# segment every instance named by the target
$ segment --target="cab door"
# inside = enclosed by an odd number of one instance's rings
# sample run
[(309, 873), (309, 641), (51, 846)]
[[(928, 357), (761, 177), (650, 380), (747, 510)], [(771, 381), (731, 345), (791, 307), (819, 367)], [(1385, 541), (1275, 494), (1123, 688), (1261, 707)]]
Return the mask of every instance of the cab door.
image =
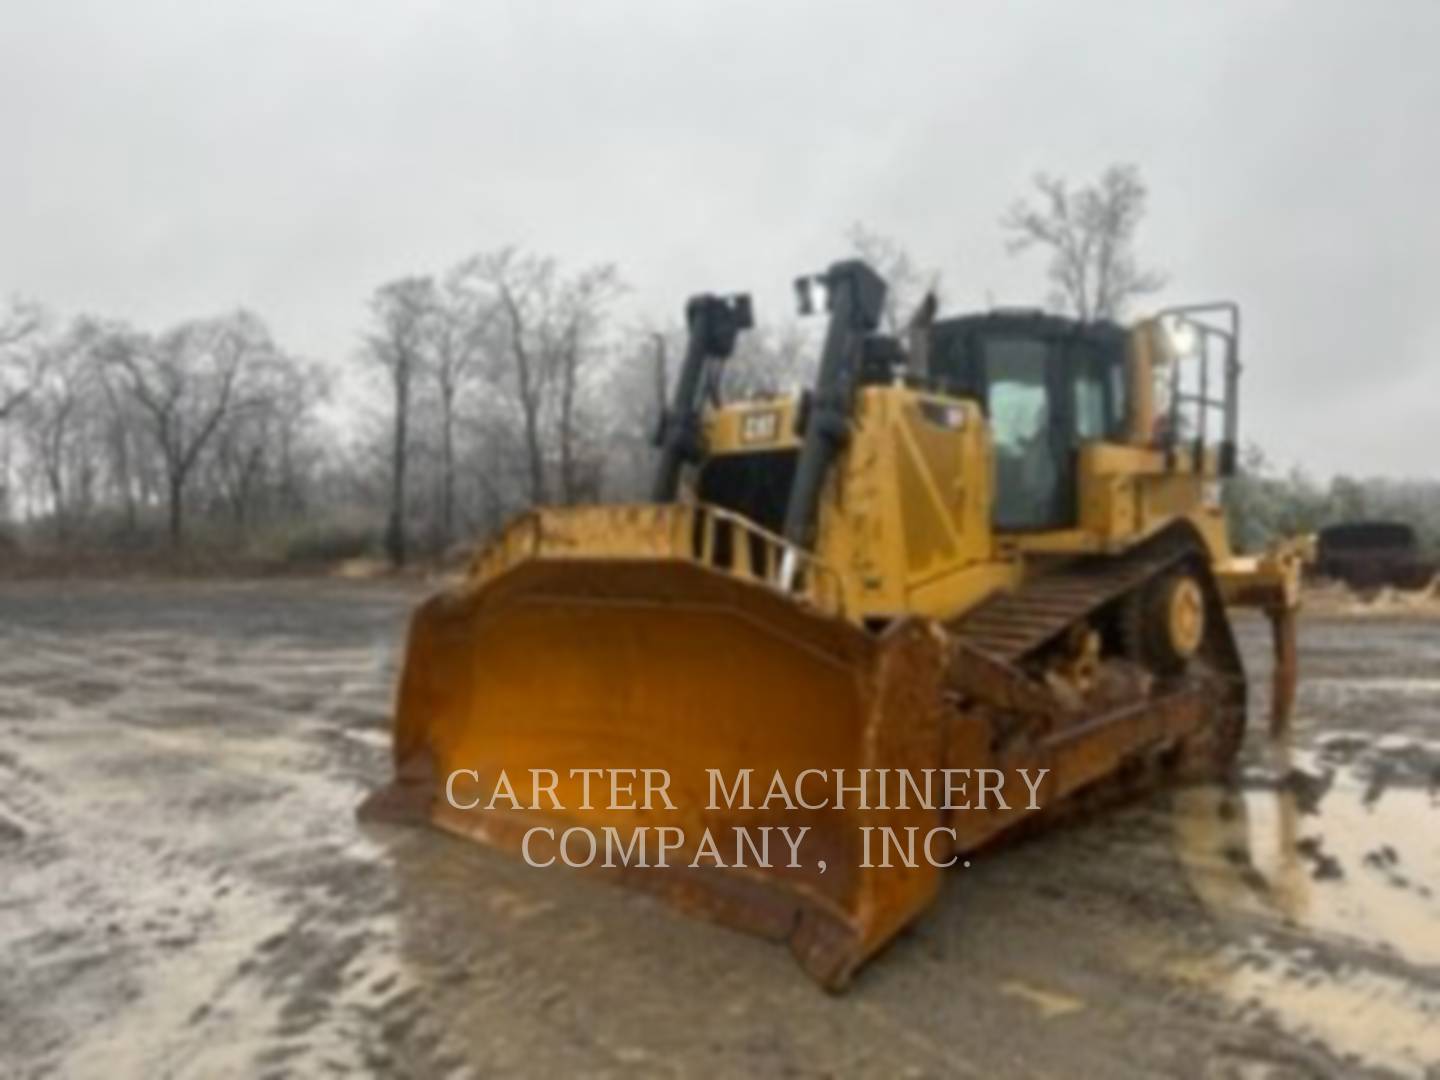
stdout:
[(1039, 531), (1070, 527), (1076, 522), (1075, 457), (1072, 437), (1074, 409), (1072, 385), (1055, 340), (1047, 336), (991, 336), (983, 342), (983, 374), (987, 409), (993, 439), (996, 467), (993, 520), (996, 531)]

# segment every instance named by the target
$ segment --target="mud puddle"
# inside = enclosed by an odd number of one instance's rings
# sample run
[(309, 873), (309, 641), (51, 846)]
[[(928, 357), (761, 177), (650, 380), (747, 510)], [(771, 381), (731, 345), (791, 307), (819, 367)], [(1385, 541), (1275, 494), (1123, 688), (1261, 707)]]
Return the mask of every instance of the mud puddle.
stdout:
[(1210, 914), (1238, 938), (1207, 955), (1169, 958), (1166, 973), (1231, 1001), (1238, 1019), (1277, 1027), (1328, 1048), (1346, 1063), (1421, 1078), (1440, 1072), (1440, 740), (1425, 737), (1440, 689), (1438, 681), (1376, 674), (1370, 678), (1330, 676), (1311, 679), (1307, 692), (1348, 719), (1362, 702), (1398, 697), (1415, 711), (1384, 714), (1403, 729), (1380, 735), (1365, 729), (1304, 730), (1279, 743), (1261, 743), (1237, 785), (1197, 787), (1175, 793), (1174, 845), (1189, 883)]

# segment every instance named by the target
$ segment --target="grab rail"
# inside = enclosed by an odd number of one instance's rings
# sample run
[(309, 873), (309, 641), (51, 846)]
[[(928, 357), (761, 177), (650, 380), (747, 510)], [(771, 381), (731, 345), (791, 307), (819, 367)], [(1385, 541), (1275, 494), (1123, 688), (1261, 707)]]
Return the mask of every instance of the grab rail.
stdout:
[(695, 563), (733, 578), (762, 585), (801, 600), (825, 614), (843, 617), (845, 609), (843, 585), (838, 572), (812, 555), (734, 512), (707, 504), (645, 504), (533, 509), (511, 518), (471, 559), (468, 578), (477, 587), (531, 559), (578, 560), (677, 560)]

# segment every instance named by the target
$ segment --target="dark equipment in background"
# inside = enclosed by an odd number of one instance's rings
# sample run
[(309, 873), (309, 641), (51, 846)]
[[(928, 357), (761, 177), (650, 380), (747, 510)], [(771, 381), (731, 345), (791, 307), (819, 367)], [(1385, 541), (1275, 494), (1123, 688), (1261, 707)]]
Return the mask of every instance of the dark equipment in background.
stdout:
[(1361, 591), (1389, 587), (1408, 589), (1424, 589), (1440, 572), (1440, 559), (1423, 556), (1415, 531), (1410, 525), (1400, 522), (1371, 520), (1347, 522), (1326, 527), (1318, 533), (1318, 556), (1313, 570), (1316, 576), (1343, 582), (1352, 589)]

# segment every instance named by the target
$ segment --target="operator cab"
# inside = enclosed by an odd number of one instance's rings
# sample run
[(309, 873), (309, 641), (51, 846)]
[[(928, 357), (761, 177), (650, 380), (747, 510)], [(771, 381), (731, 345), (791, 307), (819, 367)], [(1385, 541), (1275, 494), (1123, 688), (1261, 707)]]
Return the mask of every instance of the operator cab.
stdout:
[(1027, 309), (966, 316), (934, 322), (928, 355), (928, 371), (917, 373), (934, 390), (979, 401), (991, 424), (996, 466), (993, 524), (998, 532), (1044, 531), (1074, 527), (1078, 522), (1077, 487), (1078, 450), (1083, 443), (1100, 440), (1122, 441), (1126, 422), (1127, 336), (1122, 328), (1111, 322), (1084, 323)]
[[(861, 385), (891, 385), (898, 377), (938, 393), (977, 400), (989, 420), (996, 457), (992, 520), (996, 532), (1044, 532), (1078, 525), (1078, 454), (1081, 444), (1094, 441), (1125, 441), (1128, 333), (1114, 322), (1083, 323), (1037, 311), (1008, 311), (947, 318), (931, 324), (929, 346), (910, 355), (897, 338), (872, 332), (862, 339), (856, 381)], [(697, 495), (702, 501), (736, 511), (772, 532), (780, 533), (799, 455), (798, 440), (790, 430), (790, 415), (777, 400), (738, 403), (735, 434), (729, 451), (707, 457), (698, 472)], [(766, 436), (753, 439), (752, 429)]]

